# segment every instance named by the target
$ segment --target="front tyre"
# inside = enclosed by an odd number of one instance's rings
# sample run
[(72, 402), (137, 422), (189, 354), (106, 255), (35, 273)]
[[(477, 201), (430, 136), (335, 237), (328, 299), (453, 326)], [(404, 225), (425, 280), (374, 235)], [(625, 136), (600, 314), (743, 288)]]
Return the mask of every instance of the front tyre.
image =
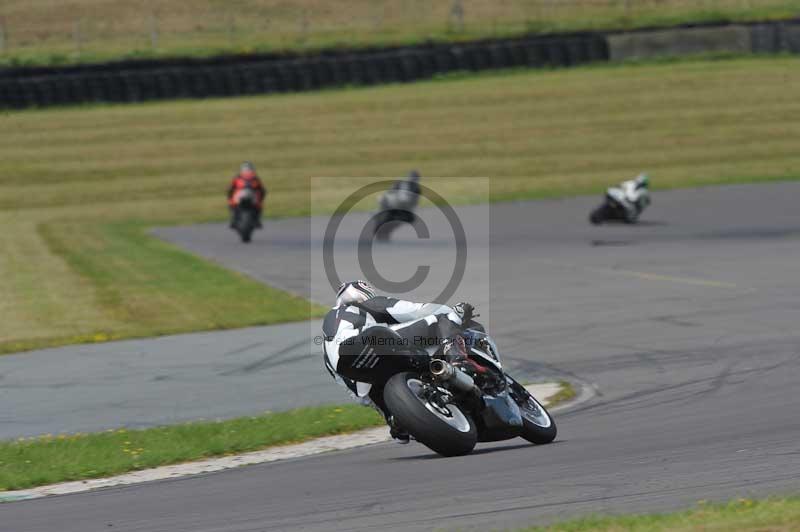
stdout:
[(242, 242), (249, 243), (252, 238), (252, 234), (255, 228), (255, 223), (254, 214), (248, 210), (241, 213), (240, 214), (238, 226), (238, 231)]
[(473, 421), (458, 405), (448, 403), (440, 404), (435, 399), (438, 394), (428, 384), (421, 381), (418, 375), (406, 372), (394, 375), (386, 384), (384, 390), (384, 399), (389, 411), (400, 426), (406, 430), (417, 440), (439, 454), (445, 456), (458, 456), (471, 453), (477, 441), (477, 430)]
[(379, 240), (385, 241), (390, 239), (392, 229), (391, 225), (391, 218), (388, 213), (389, 212), (382, 212), (374, 218), (374, 227), (373, 234), (376, 239)]
[(557, 428), (555, 422), (545, 407), (538, 402), (531, 394), (527, 394), (526, 400), (522, 403), (518, 402), (523, 422), (523, 429), (520, 436), (532, 443), (537, 444), (547, 444), (552, 442), (555, 438), (557, 434)]
[(592, 211), (589, 217), (590, 224), (597, 225), (602, 224), (606, 219), (608, 217), (606, 203), (598, 207)]

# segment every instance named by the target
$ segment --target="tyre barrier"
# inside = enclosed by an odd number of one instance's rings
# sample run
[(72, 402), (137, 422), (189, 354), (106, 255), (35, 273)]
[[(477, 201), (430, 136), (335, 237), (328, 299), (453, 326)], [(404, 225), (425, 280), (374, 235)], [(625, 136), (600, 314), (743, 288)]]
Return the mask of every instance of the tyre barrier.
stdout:
[(566, 66), (608, 59), (608, 47), (603, 35), (587, 33), (546, 37), (535, 37), (454, 44), (432, 44), (391, 49), (296, 56), (216, 59), (205, 61), (124, 63), (57, 68), (19, 69), (0, 71), (0, 107), (19, 108), (106, 102), (114, 103), (172, 99), (222, 97), (271, 93), (307, 91), (339, 86), (409, 82), (457, 71), (477, 71), (517, 67)]
[(427, 44), (396, 48), (353, 51), (328, 51), (306, 55), (231, 56), (200, 60), (179, 59), (123, 62), (65, 67), (0, 69), (0, 108), (22, 108), (106, 102), (116, 103), (174, 99), (201, 98), (307, 91), (339, 86), (410, 82), (452, 72), (518, 68), (567, 67), (593, 62), (668, 54), (695, 53), (706, 49), (761, 53), (800, 52), (800, 20), (748, 24), (709, 25), (603, 34), (585, 33), (527, 37), (448, 44)]
[(787, 52), (796, 54), (800, 52), (800, 23), (780, 23), (762, 24), (756, 24), (750, 27), (752, 48), (753, 53), (778, 53)]

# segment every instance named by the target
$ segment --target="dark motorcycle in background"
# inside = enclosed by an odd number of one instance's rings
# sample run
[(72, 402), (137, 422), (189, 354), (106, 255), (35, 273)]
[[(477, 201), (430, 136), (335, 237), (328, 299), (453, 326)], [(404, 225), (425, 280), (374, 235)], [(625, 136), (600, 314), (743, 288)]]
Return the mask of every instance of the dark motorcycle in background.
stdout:
[(414, 211), (419, 201), (420, 190), (418, 183), (420, 176), (417, 171), (412, 171), (406, 181), (398, 181), (379, 198), (379, 210), (373, 218), (373, 236), (379, 240), (389, 240), (393, 231), (402, 223), (413, 224), (416, 219)]
[[(557, 432), (556, 424), (544, 406), (523, 386), (504, 371), (494, 340), (479, 327), (467, 329), (461, 333), (467, 347), (468, 357), (454, 358), (435, 353), (432, 357), (425, 349), (381, 347), (377, 361), (370, 369), (348, 377), (383, 387), (384, 400), (396, 423), (424, 445), (443, 456), (456, 456), (470, 453), (478, 442), (498, 441), (521, 437), (535, 444), (547, 444), (555, 439)], [(379, 339), (380, 346), (402, 345), (402, 340), (398, 337)], [(394, 331), (383, 329), (379, 334), (391, 336)]]
[(403, 223), (413, 224), (416, 218), (415, 214), (411, 211), (402, 209), (386, 209), (379, 212), (375, 217), (373, 223), (373, 233), (376, 239), (385, 241), (390, 240), (392, 232)]
[(245, 188), (235, 192), (233, 199), (234, 203), (233, 210), (233, 214), (234, 218), (232, 226), (235, 231), (239, 234), (242, 242), (247, 243), (251, 241), (253, 233), (257, 227), (258, 223), (257, 200), (255, 191), (249, 188)]

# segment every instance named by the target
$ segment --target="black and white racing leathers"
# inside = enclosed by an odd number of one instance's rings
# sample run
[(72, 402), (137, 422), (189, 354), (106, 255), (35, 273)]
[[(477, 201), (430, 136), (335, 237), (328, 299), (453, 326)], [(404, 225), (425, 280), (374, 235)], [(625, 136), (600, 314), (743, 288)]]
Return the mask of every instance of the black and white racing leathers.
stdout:
[(323, 323), (324, 340), (323, 345), (325, 366), (337, 382), (347, 387), (355, 398), (362, 404), (378, 407), (384, 415), (388, 415), (382, 397), (382, 387), (358, 379), (371, 369), (370, 364), (377, 363), (376, 351), (380, 351), (383, 343), (375, 339), (391, 339), (393, 344), (406, 345), (416, 351), (422, 349), (432, 355), (442, 344), (460, 330), (462, 323), (461, 317), (452, 307), (433, 303), (417, 303), (384, 296), (378, 296), (361, 303), (345, 304), (333, 308), (326, 316)]

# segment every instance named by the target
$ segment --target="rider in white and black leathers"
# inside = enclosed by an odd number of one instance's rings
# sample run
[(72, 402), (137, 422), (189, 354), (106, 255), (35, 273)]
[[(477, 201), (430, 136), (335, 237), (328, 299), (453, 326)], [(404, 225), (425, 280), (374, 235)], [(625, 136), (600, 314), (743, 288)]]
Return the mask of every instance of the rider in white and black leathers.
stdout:
[(460, 303), (454, 307), (432, 303), (417, 303), (384, 296), (377, 296), (373, 288), (364, 280), (342, 283), (338, 291), (336, 304), (326, 316), (323, 323), (324, 340), (323, 347), (326, 368), (337, 381), (347, 387), (362, 404), (373, 406), (382, 412), (391, 428), (393, 437), (403, 444), (409, 440), (408, 435), (393, 425), (393, 420), (383, 401), (383, 390), (369, 383), (361, 382), (347, 376), (369, 367), (369, 358), (364, 356), (370, 346), (369, 339), (386, 333), (388, 328), (401, 339), (434, 351), (460, 331), (463, 325), (471, 321), (474, 307), (467, 303)]

